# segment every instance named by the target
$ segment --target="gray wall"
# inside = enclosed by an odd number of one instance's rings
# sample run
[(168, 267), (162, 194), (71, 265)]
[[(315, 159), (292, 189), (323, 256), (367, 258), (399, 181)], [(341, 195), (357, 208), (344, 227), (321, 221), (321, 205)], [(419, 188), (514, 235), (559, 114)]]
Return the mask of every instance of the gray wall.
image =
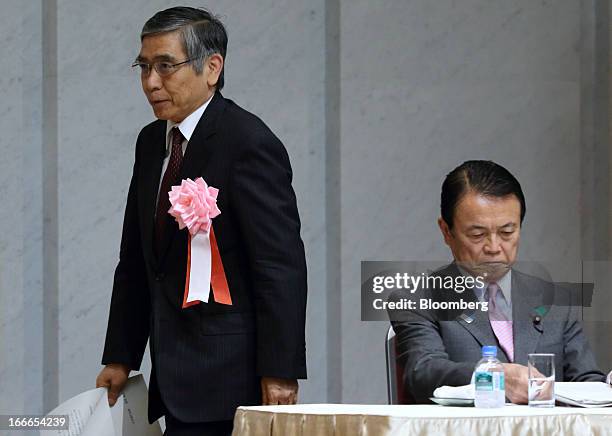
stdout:
[[(18, 393), (13, 399), (18, 403), (16, 409), (20, 411), (25, 396), (23, 371), (24, 365), (24, 331), (23, 327), (24, 285), (24, 277), (22, 266), (24, 256), (23, 245), (24, 226), (21, 219), (15, 219), (23, 209), (22, 185), (23, 181), (23, 161), (25, 157), (25, 150), (21, 147), (9, 144), (22, 144), (24, 140), (23, 130), (14, 126), (23, 126), (24, 105), (20, 83), (23, 73), (22, 65), (17, 62), (6, 64), (4, 60), (2, 66), (4, 74), (0, 75), (0, 96), (3, 102), (11, 102), (1, 108), (0, 128), (4, 132), (2, 146), (3, 158), (0, 162), (0, 198), (12, 201), (12, 208), (2, 208), (0, 212), (0, 224), (2, 231), (0, 238), (0, 353), (3, 357), (0, 366), (0, 378), (3, 389)], [(18, 59), (25, 45), (15, 37), (23, 33), (21, 20), (14, 21), (13, 13), (21, 16), (20, 2), (15, 1), (5, 6), (5, 11), (0, 18), (0, 29), (2, 41), (9, 39), (12, 43), (7, 48), (7, 58)], [(3, 395), (0, 399), (0, 409), (10, 411), (9, 400)], [(6, 232), (10, 229), (10, 237)], [(8, 360), (3, 356), (11, 356)]]
[[(448, 171), (467, 158), (494, 159), (517, 175), (526, 193), (528, 206), (520, 258), (549, 262), (556, 280), (577, 280), (580, 259), (609, 259), (609, 223), (609, 26), (607, 1), (411, 1), (263, 0), (254, 2), (210, 1), (206, 5), (224, 18), (230, 37), (224, 95), (261, 116), (285, 143), (291, 156), (309, 266), (308, 347), (309, 380), (302, 384), (302, 402), (386, 402), (383, 344), (387, 323), (360, 321), (359, 270), (361, 260), (450, 260), (435, 224), (441, 180)], [(172, 5), (166, 1), (3, 0), (0, 40), (8, 50), (1, 60), (0, 95), (4, 101), (1, 122), (0, 192), (5, 203), (0, 220), (0, 411), (38, 413), (93, 385), (98, 370), (137, 130), (153, 118), (130, 64), (139, 50), (139, 28), (155, 11)], [(602, 350), (610, 341), (610, 325), (600, 322), (589, 330)], [(601, 353), (600, 358), (612, 367), (612, 357)]]

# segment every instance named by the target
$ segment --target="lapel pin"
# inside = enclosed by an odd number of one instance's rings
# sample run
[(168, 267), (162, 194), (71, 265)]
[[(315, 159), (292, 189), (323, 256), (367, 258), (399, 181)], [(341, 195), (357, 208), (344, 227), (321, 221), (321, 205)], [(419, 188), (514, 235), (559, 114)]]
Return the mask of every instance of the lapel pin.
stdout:
[(474, 320), (473, 318), (465, 314), (461, 314), (460, 317), (462, 320), (469, 324), (473, 322)]

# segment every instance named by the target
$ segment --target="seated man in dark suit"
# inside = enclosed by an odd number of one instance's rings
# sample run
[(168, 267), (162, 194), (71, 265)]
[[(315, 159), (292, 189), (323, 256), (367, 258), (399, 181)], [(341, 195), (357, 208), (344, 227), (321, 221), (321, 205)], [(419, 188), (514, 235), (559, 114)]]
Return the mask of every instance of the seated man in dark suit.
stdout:
[[(468, 300), (488, 303), (488, 310), (465, 311), (437, 309), (417, 309), (390, 314), (396, 337), (399, 363), (403, 366), (405, 388), (416, 403), (427, 402), (436, 388), (443, 385), (456, 386), (469, 384), (476, 362), (480, 359), (482, 345), (497, 345), (500, 350), (498, 357), (504, 364), (507, 398), (514, 403), (527, 403), (527, 357), (529, 353), (555, 353), (556, 377), (557, 381), (606, 381), (606, 375), (598, 369), (579, 320), (578, 307), (572, 300), (571, 293), (548, 281), (512, 270), (517, 256), (521, 226), (525, 213), (525, 200), (519, 181), (504, 168), (490, 161), (467, 161), (448, 174), (442, 186), (441, 213), (438, 223), (446, 243), (452, 252), (455, 262), (432, 275), (447, 277), (469, 276), (482, 278), (480, 285), (461, 293), (431, 288), (419, 290), (419, 297), (439, 301)], [(397, 290), (390, 298), (396, 300), (407, 296)]]

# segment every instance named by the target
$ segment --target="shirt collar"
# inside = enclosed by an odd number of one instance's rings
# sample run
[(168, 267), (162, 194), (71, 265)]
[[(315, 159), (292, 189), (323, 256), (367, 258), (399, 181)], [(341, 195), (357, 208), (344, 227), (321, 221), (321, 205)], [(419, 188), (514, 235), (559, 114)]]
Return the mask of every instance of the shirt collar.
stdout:
[[(509, 269), (507, 273), (498, 280), (496, 282), (504, 297), (510, 305), (511, 299), (511, 281), (512, 269)], [(488, 285), (488, 282), (485, 282), (483, 287), (479, 287), (475, 286), (473, 289), (478, 299), (482, 301), (484, 297), (484, 294)], [(467, 271), (458, 265), (457, 266), (461, 274), (465, 276), (472, 276)]]
[[(166, 134), (166, 138), (168, 138), (171, 131), (175, 126), (177, 126), (184, 138), (189, 141), (196, 127), (213, 97), (211, 96), (206, 102), (199, 107), (182, 121), (178, 123), (168, 120), (167, 119)], [(171, 141), (167, 140), (167, 149), (170, 145)]]
[(498, 280), (497, 283), (505, 298), (507, 302), (511, 302), (511, 278), (512, 270), (510, 269), (507, 273)]

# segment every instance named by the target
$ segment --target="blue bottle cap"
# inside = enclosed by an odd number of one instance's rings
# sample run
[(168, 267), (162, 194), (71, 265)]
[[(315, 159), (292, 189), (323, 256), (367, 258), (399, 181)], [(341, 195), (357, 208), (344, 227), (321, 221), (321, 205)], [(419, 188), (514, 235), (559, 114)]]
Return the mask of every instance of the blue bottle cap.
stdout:
[(496, 357), (497, 355), (497, 347), (495, 346), (483, 346), (482, 349), (482, 355), (485, 356), (491, 356)]

